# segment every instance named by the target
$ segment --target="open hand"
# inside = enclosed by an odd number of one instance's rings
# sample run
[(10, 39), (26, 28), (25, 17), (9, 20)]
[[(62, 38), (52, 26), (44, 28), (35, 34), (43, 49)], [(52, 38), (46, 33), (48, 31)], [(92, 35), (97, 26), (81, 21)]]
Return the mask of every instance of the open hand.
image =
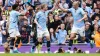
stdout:
[(83, 20), (81, 19), (80, 19), (76, 22), (81, 22)]

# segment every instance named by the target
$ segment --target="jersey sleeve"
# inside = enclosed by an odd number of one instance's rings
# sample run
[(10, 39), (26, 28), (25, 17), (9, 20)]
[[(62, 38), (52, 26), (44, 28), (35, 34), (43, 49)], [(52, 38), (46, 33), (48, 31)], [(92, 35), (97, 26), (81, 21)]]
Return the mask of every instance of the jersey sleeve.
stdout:
[(40, 12), (39, 14), (38, 12), (35, 17), (36, 20), (38, 20), (41, 16)]
[(80, 7), (80, 11), (83, 16), (85, 13), (83, 9), (81, 8)]
[(20, 12), (16, 12), (17, 17), (18, 16), (22, 14)]

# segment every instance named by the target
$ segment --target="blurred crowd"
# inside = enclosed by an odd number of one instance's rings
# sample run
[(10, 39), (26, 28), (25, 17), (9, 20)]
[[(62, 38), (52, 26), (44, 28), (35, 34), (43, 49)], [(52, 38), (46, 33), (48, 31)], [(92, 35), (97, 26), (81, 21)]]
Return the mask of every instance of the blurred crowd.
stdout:
[[(84, 21), (85, 25), (85, 32), (86, 42), (89, 43), (90, 43), (90, 40), (93, 41), (93, 37), (95, 34), (96, 29), (97, 31), (99, 24), (100, 26), (100, 0), (0, 0), (0, 44), (4, 43), (6, 42), (8, 37), (9, 37), (8, 31), (9, 19), (9, 14), (12, 9), (12, 5), (17, 4), (19, 4), (20, 8), (19, 12), (26, 10), (28, 9), (26, 9), (29, 5), (31, 9), (24, 15), (20, 15), (19, 18), (18, 25), (21, 36), (21, 39), (22, 43), (26, 43), (29, 44), (36, 41), (36, 24), (34, 23), (34, 19), (36, 14), (40, 9), (41, 11), (41, 4), (47, 4), (48, 7), (47, 20), (48, 18), (47, 22), (47, 26), (50, 33), (51, 43), (63, 44), (67, 43), (70, 35), (71, 30), (73, 23), (73, 17), (71, 12), (69, 11), (67, 12), (63, 11), (59, 8), (59, 6), (67, 9), (71, 8), (74, 1), (78, 1), (79, 3), (79, 7), (80, 7), (84, 10), (87, 15), (87, 17)], [(77, 34), (76, 38), (73, 41), (73, 43), (83, 43), (85, 42), (80, 39), (80, 35)], [(44, 42), (46, 42), (45, 37), (44, 38)], [(53, 10), (51, 11), (49, 13), (49, 10)], [(58, 3), (59, 5), (58, 7)]]

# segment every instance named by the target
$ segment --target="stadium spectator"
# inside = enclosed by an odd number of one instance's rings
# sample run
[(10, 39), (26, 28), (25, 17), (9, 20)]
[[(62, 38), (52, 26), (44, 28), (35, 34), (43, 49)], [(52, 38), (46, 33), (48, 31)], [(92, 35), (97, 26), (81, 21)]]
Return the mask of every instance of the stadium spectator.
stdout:
[(88, 16), (90, 17), (92, 13), (93, 13), (91, 8), (86, 6), (86, 3), (84, 1), (82, 4), (83, 11), (84, 10), (88, 12)]
[(98, 26), (98, 28), (94, 36), (94, 40), (95, 40), (96, 47), (100, 48), (100, 26)]
[(65, 29), (65, 24), (62, 23), (60, 26), (61, 29), (58, 29), (57, 36), (57, 38), (58, 44), (63, 45), (61, 44), (65, 44), (67, 35), (67, 31)]
[(26, 20), (24, 16), (25, 15), (21, 15), (20, 14), (19, 19), (18, 26), (20, 31), (21, 29), (21, 28), (24, 24), (24, 20)]
[(30, 34), (27, 30), (27, 26), (25, 25), (24, 24), (21, 28), (20, 35), (21, 33), (21, 41), (22, 43), (26, 43), (29, 44), (30, 42)]
[(96, 0), (96, 3), (94, 3), (94, 8), (99, 8), (100, 10), (100, 0)]
[(12, 10), (11, 6), (7, 6), (7, 10), (3, 10), (3, 13), (2, 14), (6, 15), (7, 19), (8, 20), (10, 13), (11, 9)]
[(85, 53), (80, 49), (79, 50), (78, 48), (77, 53)]
[(2, 19), (4, 20), (0, 21), (1, 28), (3, 32), (2, 37), (2, 41), (4, 44), (7, 40), (8, 36), (6, 30), (7, 32), (6, 28), (7, 30), (6, 24), (7, 26), (7, 22), (6, 17), (7, 19), (6, 15), (2, 15)]
[(94, 21), (94, 25), (98, 24), (99, 26), (100, 24), (100, 16), (96, 16)]
[(99, 17), (100, 13), (100, 12), (99, 8), (95, 8), (94, 11), (94, 13), (91, 18), (92, 20), (93, 21), (98, 14)]
[(57, 43), (56, 33), (55, 33), (53, 28), (50, 28), (50, 33), (51, 43)]
[(74, 53), (77, 53), (77, 47), (74, 47), (73, 49)]
[(91, 37), (92, 33), (92, 32), (90, 28), (91, 24), (89, 22), (85, 22), (85, 35), (86, 39), (85, 40), (90, 47), (93, 48), (93, 43), (91, 41), (94, 39)]
[(10, 41), (10, 37), (8, 37), (7, 40), (8, 41), (4, 43), (5, 53), (9, 53), (10, 51), (10, 45), (9, 47)]
[(100, 49), (99, 48), (96, 52), (96, 53), (100, 53)]
[(22, 24), (26, 26), (26, 30), (30, 35), (31, 31), (31, 27), (32, 26), (28, 25), (28, 20), (26, 18), (23, 23), (25, 24)]
[(92, 31), (90, 29), (90, 25), (92, 25), (88, 22), (85, 22), (85, 32), (86, 42), (89, 43), (90, 43), (90, 40), (92, 40), (91, 35), (92, 35)]
[(34, 0), (34, 6), (40, 5), (41, 4), (39, 0)]
[(60, 46), (57, 53), (65, 53), (65, 50), (61, 47)]
[(59, 27), (62, 22), (59, 16), (58, 15), (54, 15), (54, 31), (56, 31), (58, 27)]
[(48, 14), (48, 18), (47, 23), (48, 29), (53, 28), (54, 30), (54, 17), (52, 12), (49, 12)]

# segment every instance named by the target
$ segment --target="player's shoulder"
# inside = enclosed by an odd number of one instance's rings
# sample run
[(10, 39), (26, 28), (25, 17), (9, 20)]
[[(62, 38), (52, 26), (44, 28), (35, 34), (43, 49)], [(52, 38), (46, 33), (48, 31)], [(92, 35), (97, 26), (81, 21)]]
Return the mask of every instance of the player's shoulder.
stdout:
[(9, 13), (18, 13), (18, 11), (15, 11), (13, 10)]
[(35, 14), (42, 14), (42, 12), (40, 11)]
[(82, 10), (84, 9), (80, 7), (77, 9)]

